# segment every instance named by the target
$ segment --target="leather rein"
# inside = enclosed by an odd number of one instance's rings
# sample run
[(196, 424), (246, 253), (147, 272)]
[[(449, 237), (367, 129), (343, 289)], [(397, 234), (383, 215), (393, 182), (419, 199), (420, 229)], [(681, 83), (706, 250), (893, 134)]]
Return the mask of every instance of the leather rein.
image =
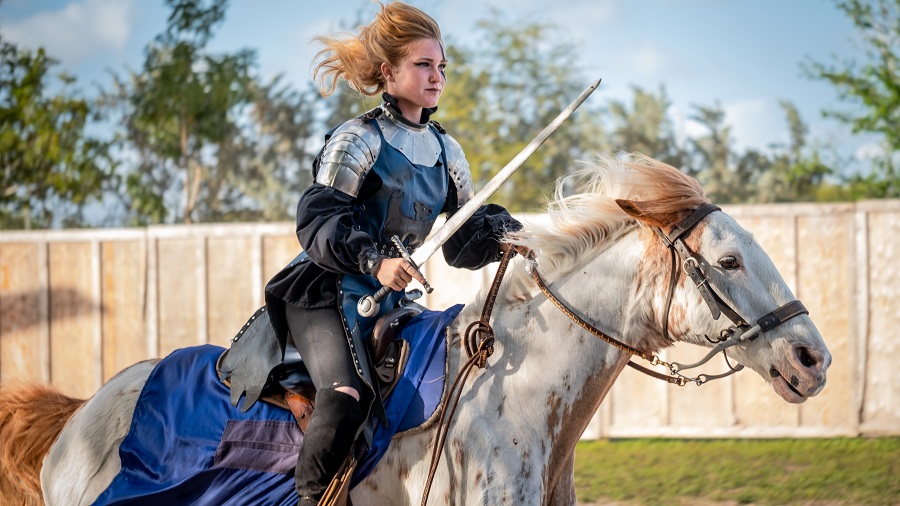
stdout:
[[(683, 270), (694, 283), (716, 321), (723, 313), (732, 321), (732, 326), (722, 331), (718, 339), (712, 342), (717, 343), (703, 359), (690, 364), (663, 361), (658, 355), (641, 351), (606, 334), (579, 316), (556, 296), (543, 280), (538, 271), (536, 262), (531, 262), (529, 270), (539, 289), (555, 306), (575, 323), (596, 337), (616, 348), (648, 361), (652, 366), (662, 366), (669, 369), (668, 376), (628, 360), (627, 365), (657, 379), (680, 386), (693, 383), (699, 386), (710, 380), (726, 377), (744, 368), (741, 363), (722, 374), (699, 374), (695, 377), (684, 375), (683, 371), (701, 366), (717, 354), (733, 346), (753, 341), (762, 334), (799, 315), (809, 312), (799, 300), (794, 300), (762, 316), (751, 326), (726, 302), (713, 290), (702, 268), (707, 265), (703, 257), (692, 252), (684, 241), (697, 224), (710, 213), (722, 210), (714, 204), (707, 204), (695, 210), (677, 225), (667, 234), (659, 228), (654, 229), (670, 250), (671, 266), (663, 323), (663, 332), (665, 339), (671, 341), (668, 331), (668, 321), (675, 289), (680, 276), (678, 270)], [(516, 253), (513, 248), (509, 248), (502, 258), (485, 301), (480, 319), (471, 323), (466, 329), (464, 343), (468, 358), (448, 393), (448, 403), (442, 403), (439, 424), (421, 505), (425, 506), (452, 419), (456, 411), (464, 382), (475, 367), (484, 368), (493, 351), (494, 333), (489, 321), (501, 284), (509, 263)]]

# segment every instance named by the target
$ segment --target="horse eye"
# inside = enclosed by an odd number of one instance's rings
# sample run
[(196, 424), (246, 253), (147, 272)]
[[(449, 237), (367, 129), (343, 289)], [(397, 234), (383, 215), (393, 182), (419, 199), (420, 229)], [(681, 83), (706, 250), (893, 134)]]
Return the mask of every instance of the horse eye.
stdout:
[(733, 256), (727, 256), (720, 259), (718, 263), (722, 268), (728, 270), (732, 270), (736, 269), (740, 267), (738, 260)]

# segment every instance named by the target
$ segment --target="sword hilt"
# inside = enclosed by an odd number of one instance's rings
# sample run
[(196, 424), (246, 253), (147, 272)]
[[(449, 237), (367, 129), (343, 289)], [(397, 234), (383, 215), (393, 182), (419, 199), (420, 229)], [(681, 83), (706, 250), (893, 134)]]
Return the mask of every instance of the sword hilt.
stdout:
[(433, 289), (425, 278), (418, 265), (412, 258), (405, 246), (403, 245), (398, 236), (394, 235), (391, 239), (394, 243), (398, 249), (402, 257), (406, 260), (422, 275), (424, 280), (423, 285), (427, 293), (432, 293)]
[[(383, 301), (392, 290), (388, 286), (383, 286), (373, 295), (368, 295), (360, 298), (357, 305), (357, 311), (360, 316), (365, 317), (370, 317), (376, 314), (379, 310), (381, 301)], [(394, 235), (391, 240), (398, 249), (402, 257), (410, 263), (417, 271), (421, 272), (416, 264), (412, 259), (408, 251), (402, 243), (398, 236)], [(423, 285), (427, 293), (432, 293), (433, 289), (426, 279)]]

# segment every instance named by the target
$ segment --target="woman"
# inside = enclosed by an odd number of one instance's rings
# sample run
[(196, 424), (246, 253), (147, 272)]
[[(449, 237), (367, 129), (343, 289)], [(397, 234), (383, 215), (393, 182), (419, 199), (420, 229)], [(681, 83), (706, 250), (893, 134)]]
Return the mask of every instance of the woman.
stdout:
[[(460, 145), (430, 118), (444, 89), (446, 59), (439, 26), (429, 15), (404, 3), (395, 2), (384, 5), (371, 23), (349, 38), (318, 37), (324, 47), (314, 73), (325, 97), (334, 92), (338, 79), (345, 79), (354, 90), (367, 95), (382, 93), (382, 105), (332, 131), (314, 164), (315, 183), (304, 192), (297, 208), (297, 235), (304, 252), (270, 281), (265, 290), (269, 314), (282, 345), (290, 335), (317, 388), (315, 407), (294, 474), (301, 506), (316, 504), (353, 445), (375, 399), (364, 347), (355, 344), (369, 332), (378, 315), (366, 319), (356, 314), (356, 301), (383, 285), (395, 290), (381, 305), (382, 313), (394, 307), (413, 278), (424, 283), (422, 275), (396, 250), (390, 239), (396, 234), (410, 252), (424, 241), (440, 212), (455, 213), (472, 195), (471, 175)], [(451, 266), (476, 269), (498, 259), (507, 246), (499, 241), (505, 233), (521, 227), (500, 205), (483, 206), (444, 247), (444, 255)]]

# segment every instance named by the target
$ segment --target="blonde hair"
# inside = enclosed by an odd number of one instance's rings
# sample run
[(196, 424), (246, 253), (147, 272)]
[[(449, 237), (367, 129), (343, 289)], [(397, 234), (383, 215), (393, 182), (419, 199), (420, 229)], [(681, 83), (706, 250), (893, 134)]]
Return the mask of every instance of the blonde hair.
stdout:
[(336, 37), (320, 36), (313, 39), (324, 46), (317, 54), (314, 61), (321, 60), (315, 65), (313, 75), (321, 94), (326, 97), (335, 92), (339, 78), (345, 79), (354, 90), (370, 97), (385, 91), (385, 79), (381, 70), (382, 62), (394, 67), (410, 54), (409, 46), (413, 42), (424, 39), (434, 39), (443, 46), (440, 28), (434, 19), (419, 9), (401, 2), (392, 2), (385, 5), (380, 3), (380, 11), (371, 23), (360, 27), (358, 36), (347, 32)]

